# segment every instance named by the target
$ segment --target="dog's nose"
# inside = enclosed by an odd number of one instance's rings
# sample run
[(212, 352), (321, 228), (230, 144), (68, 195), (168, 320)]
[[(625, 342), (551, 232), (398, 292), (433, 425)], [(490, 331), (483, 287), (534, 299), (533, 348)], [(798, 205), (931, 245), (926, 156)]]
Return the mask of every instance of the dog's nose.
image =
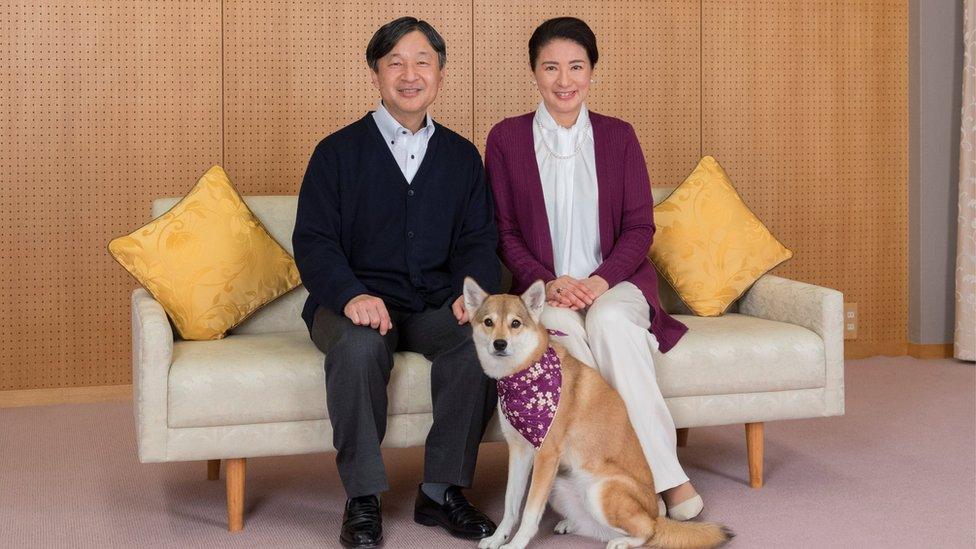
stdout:
[(502, 339), (496, 339), (493, 343), (494, 349), (498, 351), (502, 351), (506, 349), (507, 345), (507, 341)]

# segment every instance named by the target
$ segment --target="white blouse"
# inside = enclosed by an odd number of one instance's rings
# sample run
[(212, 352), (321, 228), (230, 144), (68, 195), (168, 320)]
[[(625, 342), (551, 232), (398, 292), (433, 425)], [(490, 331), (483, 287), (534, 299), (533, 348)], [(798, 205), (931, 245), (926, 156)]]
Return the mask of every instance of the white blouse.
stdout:
[(588, 278), (602, 262), (598, 212), (598, 193), (593, 132), (590, 125), (587, 106), (583, 105), (576, 122), (570, 129), (559, 126), (547, 110), (541, 101), (534, 117), (533, 133), (535, 150), (543, 191), (553, 249), (555, 276), (567, 275), (579, 279)]

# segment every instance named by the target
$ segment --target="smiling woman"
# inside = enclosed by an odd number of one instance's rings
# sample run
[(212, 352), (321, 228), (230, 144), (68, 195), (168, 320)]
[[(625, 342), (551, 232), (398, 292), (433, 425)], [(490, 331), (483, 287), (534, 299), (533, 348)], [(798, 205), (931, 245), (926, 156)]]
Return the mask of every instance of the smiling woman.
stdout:
[(598, 55), (595, 35), (589, 27), (578, 19), (565, 17), (550, 20), (537, 28), (530, 39), (529, 44), (530, 63), (536, 84), (548, 111), (560, 126), (568, 128), (575, 124), (584, 101), (588, 93)]
[(547, 306), (542, 313), (543, 325), (569, 334), (563, 341), (570, 353), (596, 368), (622, 396), (670, 517), (684, 521), (699, 515), (704, 504), (677, 460), (675, 426), (656, 379), (653, 352), (668, 352), (688, 329), (665, 312), (659, 302), (656, 272), (646, 257), (655, 230), (647, 166), (636, 133), (628, 122), (591, 112), (585, 104), (598, 54), (595, 34), (584, 21), (569, 16), (543, 21), (529, 40), (529, 63), (542, 100), (535, 112), (499, 122), (488, 135), (485, 162), (495, 199), (501, 257), (513, 275), (513, 292), (522, 292), (537, 278), (545, 281)]
[(367, 46), (366, 57), (373, 85), (379, 90), (384, 106), (396, 120), (400, 121), (406, 129), (415, 132), (421, 128), (429, 106), (434, 102), (443, 82), (443, 69), (446, 62), (446, 46), (440, 34), (427, 22), (410, 17), (404, 17), (386, 24), (377, 31)]

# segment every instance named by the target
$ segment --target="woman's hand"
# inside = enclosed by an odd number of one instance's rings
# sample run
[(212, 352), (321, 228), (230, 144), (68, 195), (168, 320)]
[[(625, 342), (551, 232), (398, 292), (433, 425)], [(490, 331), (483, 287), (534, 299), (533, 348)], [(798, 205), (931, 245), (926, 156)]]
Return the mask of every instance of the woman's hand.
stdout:
[(590, 288), (581, 281), (567, 275), (563, 275), (551, 281), (546, 284), (546, 295), (548, 304), (552, 306), (569, 308), (573, 310), (581, 310), (591, 305), (597, 297)]
[(598, 298), (609, 289), (609, 284), (605, 279), (598, 275), (593, 275), (581, 281), (581, 284), (590, 290), (591, 294), (594, 296), (594, 300)]

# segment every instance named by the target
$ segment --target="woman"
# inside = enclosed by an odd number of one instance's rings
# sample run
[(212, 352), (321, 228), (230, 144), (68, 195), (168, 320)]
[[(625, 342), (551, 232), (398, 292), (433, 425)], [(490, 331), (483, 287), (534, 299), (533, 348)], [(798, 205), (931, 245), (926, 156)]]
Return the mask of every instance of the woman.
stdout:
[(634, 129), (626, 122), (587, 111), (585, 101), (598, 55), (595, 36), (583, 20), (566, 17), (546, 21), (535, 30), (529, 42), (530, 67), (542, 99), (536, 111), (499, 122), (487, 138), (486, 166), (496, 203), (500, 256), (513, 275), (513, 292), (522, 292), (537, 279), (545, 280), (548, 304), (541, 318), (545, 326), (569, 334), (559, 339), (574, 356), (596, 368), (622, 396), (669, 515), (683, 521), (697, 516), (704, 505), (677, 461), (675, 426), (656, 382), (651, 349), (667, 352), (688, 329), (660, 308), (656, 273), (646, 256), (654, 233), (652, 196), (644, 158)]

